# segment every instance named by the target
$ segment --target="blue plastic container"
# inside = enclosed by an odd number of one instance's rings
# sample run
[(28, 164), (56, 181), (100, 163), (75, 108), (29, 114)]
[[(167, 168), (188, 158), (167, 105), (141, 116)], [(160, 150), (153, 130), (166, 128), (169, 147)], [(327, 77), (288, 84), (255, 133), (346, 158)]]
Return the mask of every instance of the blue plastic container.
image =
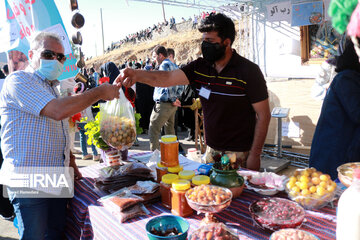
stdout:
[[(155, 217), (148, 221), (146, 225), (146, 229), (148, 237), (151, 240), (186, 240), (188, 233), (189, 227), (189, 223), (183, 218), (178, 216), (170, 215), (164, 215), (156, 217)], [(158, 236), (150, 233), (150, 231), (154, 226), (156, 230), (160, 228), (160, 226), (164, 226), (162, 227), (169, 226), (174, 227), (180, 232), (182, 232), (182, 234), (174, 236)]]

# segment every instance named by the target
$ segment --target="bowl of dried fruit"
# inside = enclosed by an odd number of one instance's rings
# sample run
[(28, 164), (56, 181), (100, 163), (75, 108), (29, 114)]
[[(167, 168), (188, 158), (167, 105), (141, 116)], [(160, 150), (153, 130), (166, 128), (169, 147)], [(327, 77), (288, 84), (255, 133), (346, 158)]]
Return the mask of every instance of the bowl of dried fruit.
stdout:
[(254, 221), (259, 226), (264, 229), (274, 231), (285, 228), (295, 228), (300, 227), (303, 222), (305, 218), (305, 212), (303, 208), (298, 204), (294, 202), (287, 199), (281, 198), (272, 197), (270, 198), (263, 198), (256, 201), (250, 204), (249, 210)]
[(303, 230), (297, 229), (282, 229), (275, 232), (270, 236), (270, 240), (291, 240), (295, 239), (300, 240), (320, 240), (317, 236), (313, 235), (313, 234)]
[(337, 186), (335, 182), (331, 180), (330, 176), (319, 171), (314, 168), (308, 168), (304, 169), (299, 169), (294, 172), (293, 176), (290, 177), (285, 189), (288, 194), (289, 198), (298, 203), (302, 206), (307, 209), (315, 209), (322, 208), (330, 202), (334, 200), (335, 192)]
[(145, 226), (149, 240), (186, 240), (188, 235), (189, 225), (188, 221), (181, 217), (172, 215), (164, 215), (158, 216), (153, 218), (147, 222), (146, 227)]

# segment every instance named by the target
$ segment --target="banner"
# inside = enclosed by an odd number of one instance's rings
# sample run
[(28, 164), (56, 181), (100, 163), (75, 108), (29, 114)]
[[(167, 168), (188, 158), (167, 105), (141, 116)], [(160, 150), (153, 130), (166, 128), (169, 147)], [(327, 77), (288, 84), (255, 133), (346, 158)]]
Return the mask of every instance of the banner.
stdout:
[[(28, 64), (28, 52), (30, 48), (30, 42), (37, 32), (43, 31), (57, 33), (60, 37), (62, 41), (67, 59), (64, 65), (63, 73), (57, 80), (61, 80), (73, 77), (77, 74), (78, 70), (76, 64), (76, 59), (73, 54), (67, 33), (57, 8), (53, 0), (5, 0), (5, 6), (0, 6), (0, 51), (7, 51), (9, 62), (9, 68), (13, 71), (24, 69)], [(5, 14), (5, 21), (1, 21), (4, 19)]]
[(318, 24), (322, 23), (324, 19), (323, 12), (323, 1), (318, 1), (316, 2), (310, 2), (297, 4), (293, 4), (292, 7), (292, 20), (291, 25), (294, 26), (304, 26), (309, 25)]
[(286, 21), (290, 23), (291, 21), (291, 5), (290, 1), (286, 2), (283, 2), (272, 4), (267, 5), (267, 19), (269, 22), (282, 21)]

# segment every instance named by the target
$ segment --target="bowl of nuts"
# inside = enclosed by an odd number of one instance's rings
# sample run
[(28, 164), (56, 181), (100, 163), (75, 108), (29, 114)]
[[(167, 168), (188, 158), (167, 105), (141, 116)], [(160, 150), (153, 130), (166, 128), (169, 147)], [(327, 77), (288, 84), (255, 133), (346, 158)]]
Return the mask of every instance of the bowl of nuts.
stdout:
[(195, 210), (206, 214), (205, 221), (212, 222), (214, 221), (212, 214), (217, 213), (223, 210), (228, 207), (231, 203), (232, 196), (232, 192), (227, 188), (211, 185), (201, 185), (194, 188), (190, 189), (186, 192), (185, 196), (190, 207)]

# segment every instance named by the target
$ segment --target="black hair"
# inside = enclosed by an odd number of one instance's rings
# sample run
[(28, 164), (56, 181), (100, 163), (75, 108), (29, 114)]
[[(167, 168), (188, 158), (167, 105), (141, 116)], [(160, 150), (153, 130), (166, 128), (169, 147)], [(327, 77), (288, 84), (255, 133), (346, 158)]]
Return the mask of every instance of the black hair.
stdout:
[(162, 46), (159, 45), (155, 47), (153, 51), (154, 52), (158, 55), (161, 54), (166, 58), (168, 56), (166, 48)]
[[(339, 56), (338, 55), (336, 63), (337, 61), (335, 72), (340, 72), (348, 69), (356, 71), (360, 73), (360, 67), (359, 58), (355, 51), (354, 45), (351, 39), (347, 38), (345, 44), (344, 52)], [(356, 39), (359, 41), (359, 38)]]
[(174, 59), (175, 57), (175, 53), (174, 49), (170, 48), (167, 48), (167, 52), (168, 56), (171, 55), (173, 55)]
[(236, 32), (235, 31), (235, 26), (232, 20), (228, 17), (223, 14), (219, 13), (218, 14), (212, 13), (211, 14), (201, 21), (201, 23), (198, 29), (201, 33), (214, 31), (218, 33), (218, 35), (223, 41), (228, 38), (231, 40), (231, 45), (234, 41)]
[(91, 74), (92, 73), (96, 72), (95, 71), (95, 70), (92, 66), (90, 69)]
[(4, 74), (9, 74), (8, 65), (7, 64), (3, 66), (3, 70)]

